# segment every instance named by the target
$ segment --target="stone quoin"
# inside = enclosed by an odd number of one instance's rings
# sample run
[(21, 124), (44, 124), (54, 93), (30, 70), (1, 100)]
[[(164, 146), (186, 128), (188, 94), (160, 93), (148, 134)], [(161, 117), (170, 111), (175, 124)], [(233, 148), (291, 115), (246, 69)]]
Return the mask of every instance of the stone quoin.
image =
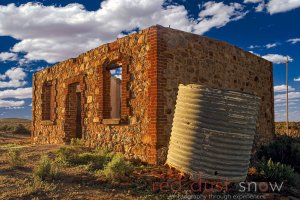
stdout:
[[(104, 146), (111, 148), (117, 152), (122, 152), (127, 158), (136, 159), (155, 164), (164, 163), (168, 146), (171, 130), (179, 84), (204, 84), (211, 87), (238, 91), (256, 95), (261, 99), (260, 108), (254, 144), (258, 146), (268, 142), (273, 138), (274, 128), (273, 81), (272, 63), (262, 58), (224, 42), (211, 39), (198, 35), (156, 25), (101, 46), (80, 55), (76, 58), (72, 58), (40, 71), (33, 75), (32, 122), (32, 141), (36, 144), (59, 144), (68, 143), (73, 138), (83, 138), (86, 145), (91, 147)], [(111, 71), (119, 68), (122, 76), (112, 82)]]

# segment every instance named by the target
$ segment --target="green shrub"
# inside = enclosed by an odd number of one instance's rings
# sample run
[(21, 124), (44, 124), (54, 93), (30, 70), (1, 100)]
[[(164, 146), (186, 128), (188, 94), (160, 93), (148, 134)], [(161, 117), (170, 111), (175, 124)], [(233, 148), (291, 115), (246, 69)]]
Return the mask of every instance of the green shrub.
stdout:
[(57, 189), (55, 184), (53, 183), (50, 184), (46, 182), (44, 182), (40, 179), (35, 177), (32, 182), (27, 184), (27, 190), (25, 194), (26, 195), (32, 195), (36, 194), (40, 192), (47, 192), (45, 193), (55, 192), (56, 190)]
[(21, 167), (24, 163), (24, 162), (21, 156), (21, 152), (20, 149), (12, 148), (14, 149), (10, 149), (7, 153), (7, 158), (9, 165), (13, 168)]
[(70, 144), (70, 145), (75, 146), (84, 146), (84, 140), (77, 138), (72, 138)]
[(257, 157), (258, 155), (258, 159), (263, 159), (267, 160), (271, 159), (276, 162), (279, 162), (285, 164), (290, 165), (296, 170), (294, 171), (300, 172), (300, 161), (299, 157), (300, 153), (300, 139), (288, 137), (289, 136), (279, 136), (275, 138), (274, 142), (262, 147), (258, 152)]
[(78, 155), (78, 159), (76, 164), (86, 165), (90, 166), (87, 168), (91, 170), (103, 169), (104, 165), (109, 161), (109, 158), (104, 155), (101, 155), (94, 152), (85, 152)]
[(132, 164), (128, 161), (127, 162), (122, 154), (115, 154), (110, 162), (107, 163), (104, 168), (100, 173), (104, 175), (108, 180), (112, 180), (113, 181), (122, 179), (127, 175), (132, 172), (133, 168)]
[(293, 168), (292, 167), (288, 165), (282, 164), (279, 162), (274, 162), (270, 159), (269, 158), (268, 162), (263, 162), (261, 166), (261, 174), (266, 180), (267, 181), (281, 182), (283, 181), (295, 186), (296, 184), (297, 186), (298, 178), (299, 178), (297, 173), (295, 173)]
[(65, 165), (73, 163), (74, 161), (78, 159), (78, 155), (80, 151), (80, 150), (77, 149), (73, 147), (61, 147), (60, 149), (56, 151), (56, 162), (60, 163)]
[(30, 135), (31, 133), (31, 131), (26, 128), (23, 124), (18, 124), (18, 126), (16, 126), (13, 132), (15, 134), (23, 134)]
[(109, 162), (112, 158), (114, 154), (105, 150), (96, 149), (98, 150), (91, 152), (82, 152), (82, 150), (77, 148), (71, 147), (61, 147), (56, 153), (56, 162), (63, 164), (72, 165), (74, 166), (79, 165), (87, 165), (89, 170), (96, 170), (103, 169), (105, 164)]
[(50, 178), (52, 179), (56, 177), (58, 173), (58, 165), (57, 165), (53, 162), (50, 159), (47, 155), (42, 155), (38, 165), (35, 169), (34, 172), (34, 178), (36, 179), (45, 180), (46, 178)]

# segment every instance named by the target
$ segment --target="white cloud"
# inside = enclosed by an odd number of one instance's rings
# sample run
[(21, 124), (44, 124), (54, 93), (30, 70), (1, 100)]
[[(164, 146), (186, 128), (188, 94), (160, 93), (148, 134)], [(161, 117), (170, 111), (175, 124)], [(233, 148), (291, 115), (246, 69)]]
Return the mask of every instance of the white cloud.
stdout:
[[(300, 98), (300, 92), (290, 92), (288, 93), (289, 97), (289, 102), (291, 99), (291, 101), (295, 100), (299, 100)], [(282, 102), (286, 100), (286, 94), (278, 94), (274, 96), (275, 101), (280, 102)]]
[(278, 42), (274, 43), (270, 43), (265, 45), (251, 45), (247, 48), (253, 49), (260, 48), (264, 47), (268, 49), (271, 48), (273, 48), (279, 45), (281, 43), (276, 43)]
[(295, 44), (299, 42), (300, 42), (300, 38), (293, 38), (286, 41), (289, 42), (293, 44)]
[(19, 88), (12, 90), (6, 90), (0, 91), (0, 99), (10, 98), (23, 99), (32, 98), (32, 88), (30, 87), (26, 88)]
[(258, 12), (262, 12), (265, 8), (265, 1), (263, 0), (244, 0), (244, 3), (254, 3), (252, 4), (260, 3), (255, 7), (255, 11)]
[(67, 58), (76, 56), (81, 53), (98, 46), (103, 43), (111, 41), (118, 37), (124, 31), (130, 32), (137, 28), (143, 29), (155, 24), (159, 24), (186, 31), (202, 34), (215, 27), (218, 28), (224, 26), (231, 21), (235, 21), (240, 19), (245, 16), (246, 12), (243, 12), (243, 5), (236, 3), (231, 3), (227, 5), (222, 2), (217, 3), (212, 1), (206, 2), (203, 6), (198, 19), (191, 18), (183, 5), (170, 5), (163, 8), (164, 0), (107, 0), (102, 2), (100, 8), (96, 11), (88, 11), (80, 4), (70, 4), (64, 7), (46, 6), (39, 3), (28, 3), (18, 6), (11, 4), (4, 6), (0, 6), (0, 35), (7, 35), (15, 38), (21, 41), (12, 48), (12, 52), (24, 52), (26, 60), (44, 60), (50, 63), (61, 61)]
[(227, 5), (222, 2), (217, 3), (212, 1), (209, 1), (203, 5), (203, 9), (199, 14), (200, 19), (199, 17), (200, 22), (194, 26), (195, 30), (195, 33), (202, 34), (214, 27), (218, 28), (224, 26), (229, 22), (238, 20), (244, 17), (247, 13), (248, 12), (242, 12), (243, 8), (242, 4), (236, 3), (230, 3), (230, 5)]
[(255, 7), (256, 12), (262, 12), (265, 8), (265, 3), (263, 0), (262, 2), (258, 4), (256, 8)]
[(17, 54), (9, 52), (1, 52), (0, 55), (0, 61), (13, 61), (17, 60)]
[[(280, 103), (276, 102), (275, 105), (277, 107), (281, 107), (286, 106), (286, 103), (282, 103), (278, 102)], [(292, 105), (299, 105), (295, 102), (289, 102), (289, 106)]]
[(249, 48), (252, 49), (256, 48), (260, 48), (260, 46), (258, 45), (250, 45)]
[(300, 1), (298, 0), (270, 0), (266, 6), (267, 9), (270, 14), (280, 13), (282, 12), (286, 12), (297, 8), (300, 7)]
[(262, 1), (263, 0), (244, 0), (244, 3), (258, 3)]
[(267, 49), (276, 47), (278, 44), (279, 43), (269, 43), (271, 44), (266, 44), (265, 46)]
[(251, 53), (255, 55), (260, 57), (260, 55), (252, 51), (248, 51)]
[[(26, 74), (24, 71), (24, 69), (17, 67), (13, 67), (5, 72), (5, 74), (0, 74), (0, 88), (10, 88), (8, 87), (15, 88), (20, 87), (26, 85), (27, 83), (24, 79), (26, 78)], [(7, 81), (5, 80), (8, 79)]]
[(294, 81), (298, 81), (296, 82), (300, 81), (300, 77), (296, 78), (294, 78)]
[(289, 56), (285, 56), (277, 54), (268, 54), (261, 57), (263, 58), (270, 61), (271, 62), (275, 63), (276, 64), (281, 64), (286, 62), (286, 61), (288, 57), (289, 62), (291, 62), (294, 60)]
[(25, 107), (21, 106), (13, 106), (11, 107), (7, 107), (4, 109), (12, 110), (23, 109)]
[(0, 98), (0, 108), (9, 107), (20, 107), (24, 105), (25, 103), (25, 101), (21, 100), (23, 101), (17, 101), (5, 100), (1, 100)]
[[(278, 86), (274, 86), (274, 92), (286, 92), (286, 85), (280, 85)], [(288, 86), (288, 90), (291, 91), (295, 91), (295, 88), (291, 87), (293, 86)]]
[[(300, 121), (300, 112), (296, 111), (294, 111), (300, 109), (298, 106), (297, 109), (293, 109), (289, 108), (289, 120), (292, 121)], [(285, 110), (281, 110), (279, 111), (275, 111), (275, 120), (276, 122), (281, 121), (285, 121), (286, 119), (286, 112)]]
[(300, 1), (298, 0), (269, 0), (266, 4), (265, 2), (267, 1), (263, 0), (244, 0), (244, 3), (259, 3), (256, 8), (255, 7), (256, 12), (262, 12), (266, 7), (267, 12), (272, 15), (273, 14), (284, 12), (286, 12), (300, 7)]

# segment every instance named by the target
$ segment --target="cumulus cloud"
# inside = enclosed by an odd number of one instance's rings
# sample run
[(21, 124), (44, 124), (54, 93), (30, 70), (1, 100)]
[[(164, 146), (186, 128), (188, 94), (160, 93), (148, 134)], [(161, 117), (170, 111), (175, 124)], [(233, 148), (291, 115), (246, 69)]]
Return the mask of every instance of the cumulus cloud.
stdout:
[(16, 61), (17, 59), (17, 54), (10, 52), (1, 52), (0, 55), (0, 61)]
[(294, 81), (300, 81), (300, 77), (296, 78), (294, 78)]
[(25, 101), (21, 100), (23, 101), (17, 101), (5, 100), (1, 100), (0, 98), (0, 108), (11, 107), (20, 107), (24, 105), (25, 103)]
[(10, 88), (8, 87), (15, 88), (20, 87), (26, 85), (27, 83), (24, 79), (26, 78), (26, 74), (24, 71), (24, 69), (17, 67), (13, 67), (5, 72), (5, 74), (0, 74), (0, 88)]
[(294, 60), (289, 56), (285, 56), (277, 54), (268, 54), (261, 57), (263, 58), (270, 61), (271, 62), (272, 62), (276, 64), (281, 64), (286, 62), (286, 61), (288, 57), (288, 61), (291, 62)]
[(297, 42), (300, 42), (300, 38), (293, 38), (286, 41), (293, 44), (299, 43)]
[(282, 12), (286, 12), (297, 8), (300, 7), (300, 1), (298, 0), (270, 0), (266, 6), (267, 9), (270, 14), (280, 13)]
[(30, 87), (26, 88), (19, 88), (12, 90), (6, 90), (0, 91), (0, 99), (10, 98), (21, 99), (25, 99), (32, 98), (32, 88)]
[[(274, 92), (286, 92), (286, 85), (280, 85), (278, 86), (274, 86)], [(288, 86), (288, 90), (291, 91), (295, 91), (295, 88), (291, 87), (293, 86)]]
[(238, 3), (225, 4), (221, 2), (210, 1), (205, 3), (200, 11), (198, 19), (191, 18), (183, 5), (172, 5), (164, 6), (165, 0), (153, 0), (149, 1), (143, 0), (107, 0), (102, 2), (100, 8), (96, 11), (88, 11), (80, 4), (70, 4), (63, 7), (49, 6), (45, 6), (39, 3), (28, 3), (18, 6), (11, 4), (0, 7), (0, 35), (7, 35), (15, 38), (21, 41), (12, 48), (12, 52), (20, 52), (25, 53), (26, 60), (44, 60), (50, 63), (58, 62), (70, 57), (74, 57), (81, 53), (98, 46), (103, 43), (111, 41), (118, 37), (123, 32), (130, 32), (137, 28), (142, 29), (155, 24), (159, 24), (186, 31), (202, 34), (215, 27), (218, 28), (224, 26), (231, 21), (239, 20), (245, 16), (242, 5)]
[(199, 13), (199, 23), (194, 26), (195, 30), (195, 33), (202, 34), (206, 32), (212, 28), (215, 27), (219, 28), (225, 25), (229, 22), (238, 20), (244, 17), (247, 13), (248, 12), (243, 12), (243, 7), (241, 4), (237, 3), (231, 3), (227, 5), (222, 2), (217, 3), (211, 1), (206, 3), (203, 6), (204, 9)]

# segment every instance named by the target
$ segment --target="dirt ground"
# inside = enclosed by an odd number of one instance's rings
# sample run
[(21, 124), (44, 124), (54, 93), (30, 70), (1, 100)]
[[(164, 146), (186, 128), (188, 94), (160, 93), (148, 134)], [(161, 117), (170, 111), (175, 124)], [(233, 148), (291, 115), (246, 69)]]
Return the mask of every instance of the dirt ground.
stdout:
[[(0, 199), (73, 199), (120, 199), (124, 200), (129, 199), (152, 199), (151, 185), (148, 183), (155, 179), (155, 172), (148, 179), (146, 172), (142, 180), (137, 179), (133, 174), (130, 178), (131, 182), (121, 183), (116, 183), (112, 184), (98, 179), (82, 167), (67, 167), (60, 169), (59, 176), (56, 181), (44, 181), (42, 186), (36, 191), (32, 191), (33, 177), (32, 173), (35, 166), (38, 162), (42, 154), (47, 154), (51, 157), (54, 153), (62, 145), (30, 145), (30, 136), (18, 135), (7, 133), (0, 133)], [(25, 164), (21, 168), (11, 169), (7, 161), (6, 152), (11, 148), (20, 148)], [(157, 195), (157, 199), (165, 199), (163, 196)], [(163, 173), (161, 170), (158, 175)]]

